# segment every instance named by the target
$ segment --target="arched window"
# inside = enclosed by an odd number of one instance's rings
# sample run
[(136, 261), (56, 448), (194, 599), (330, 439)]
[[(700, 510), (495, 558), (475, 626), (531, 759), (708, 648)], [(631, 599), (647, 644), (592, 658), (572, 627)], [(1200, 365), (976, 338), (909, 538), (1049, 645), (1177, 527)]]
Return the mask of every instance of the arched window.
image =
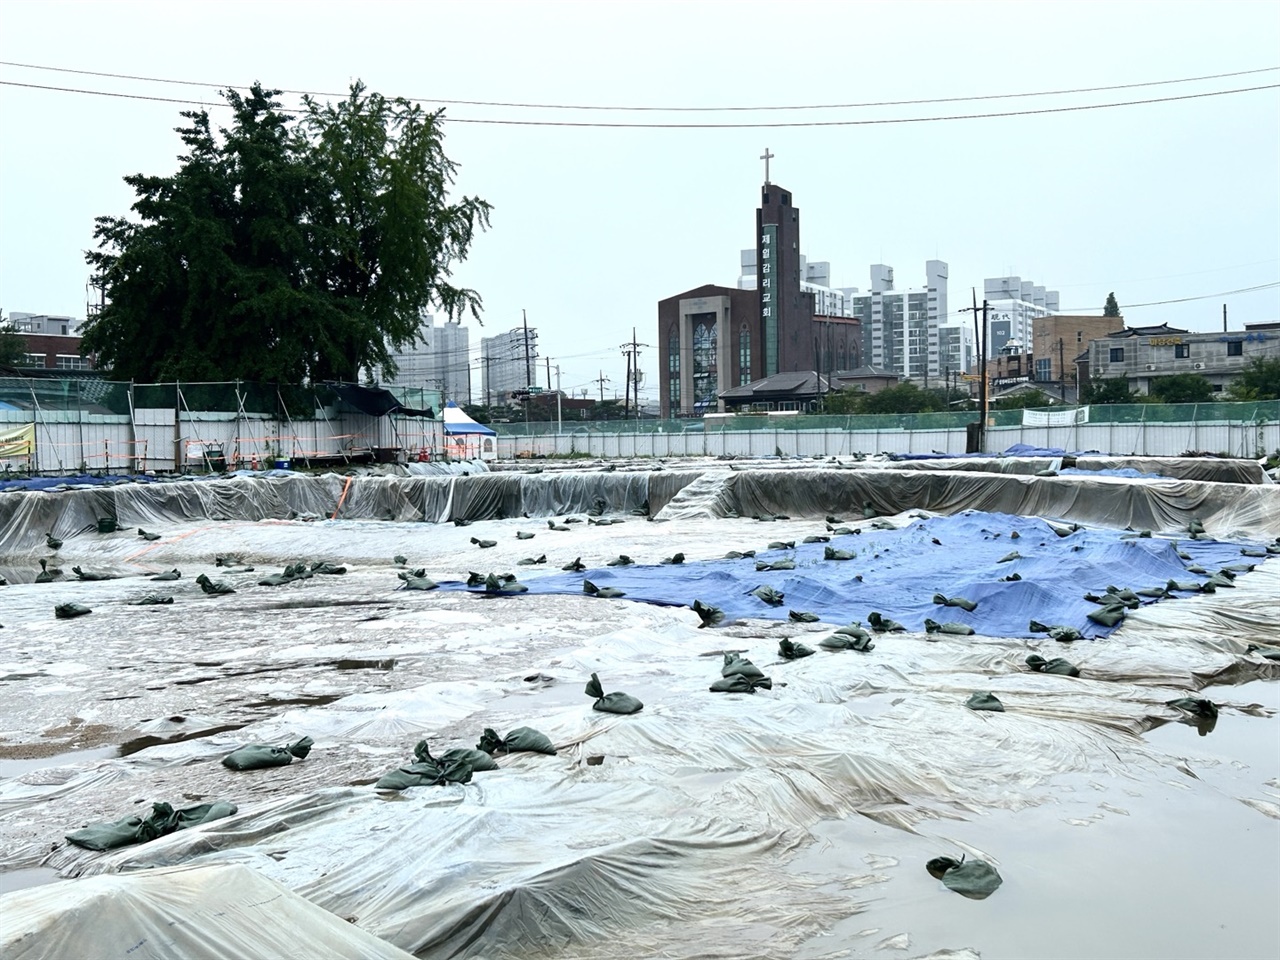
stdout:
[(718, 389), (717, 352), (718, 331), (714, 313), (694, 315), (693, 344), (693, 405), (695, 411), (700, 412), (716, 404)]
[(745, 385), (751, 382), (751, 334), (748, 326), (745, 322), (740, 326), (739, 363), (739, 385)]

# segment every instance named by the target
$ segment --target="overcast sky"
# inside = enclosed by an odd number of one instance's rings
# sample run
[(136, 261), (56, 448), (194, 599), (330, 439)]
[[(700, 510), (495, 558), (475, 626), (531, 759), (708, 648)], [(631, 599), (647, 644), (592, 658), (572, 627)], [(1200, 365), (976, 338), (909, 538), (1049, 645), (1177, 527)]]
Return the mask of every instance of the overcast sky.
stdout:
[[(656, 344), (656, 301), (704, 283), (735, 285), (740, 249), (752, 246), (765, 146), (773, 151), (772, 180), (790, 189), (801, 212), (801, 252), (832, 264), (833, 285), (867, 288), (870, 263), (892, 264), (899, 288), (921, 284), (927, 258), (949, 262), (953, 311), (988, 277), (1015, 274), (1061, 292), (1062, 309), (1098, 308), (1113, 289), (1130, 323), (1215, 329), (1226, 301), (1232, 326), (1280, 318), (1280, 288), (1220, 296), (1280, 279), (1280, 70), (1096, 93), (871, 108), (673, 113), (448, 106), (445, 118), (623, 123), (770, 123), (934, 117), (1110, 103), (1264, 86), (1273, 89), (1110, 109), (938, 122), (762, 129), (636, 129), (447, 124), (446, 152), (461, 165), (458, 190), (494, 203), (493, 224), (456, 275), (484, 298), (483, 329), (471, 320), (472, 340), (519, 325), (522, 307), (570, 389), (588, 388), (600, 368), (621, 391), (624, 339)], [(280, 88), (340, 93), (356, 77), (386, 95), (511, 103), (654, 107), (747, 107), (840, 104), (985, 96), (1176, 80), (1280, 66), (1280, 5), (1274, 2), (1150, 3), (602, 3), (132, 3), (5, 0), (0, 6), (0, 60), (193, 82), (196, 86), (132, 81), (0, 66), (0, 81), (215, 101), (217, 85), (261, 82)], [(132, 198), (120, 177), (174, 171), (180, 105), (0, 85), (0, 308), (82, 316), (93, 217), (126, 213)], [(656, 350), (643, 350), (640, 363), (656, 389)], [(1206, 296), (1190, 302), (1140, 308), (1132, 304)]]

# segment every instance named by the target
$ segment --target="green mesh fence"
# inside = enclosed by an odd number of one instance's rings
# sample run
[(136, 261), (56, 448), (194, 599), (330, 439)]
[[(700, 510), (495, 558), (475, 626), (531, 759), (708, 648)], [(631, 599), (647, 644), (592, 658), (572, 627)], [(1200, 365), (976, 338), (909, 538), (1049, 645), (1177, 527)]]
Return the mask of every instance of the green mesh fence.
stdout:
[(36, 411), (57, 412), (78, 411), (93, 414), (126, 414), (130, 412), (128, 383), (106, 381), (91, 377), (60, 377), (56, 378), (0, 378), (0, 409), (25, 412), (34, 416)]
[[(510, 436), (653, 434), (709, 433), (749, 431), (932, 431), (962, 429), (977, 419), (975, 411), (958, 412), (835, 416), (806, 415), (780, 416), (749, 414), (703, 419), (599, 421), (564, 421), (558, 428), (555, 422), (518, 422), (490, 425), (498, 434)], [(1280, 400), (1238, 403), (1091, 405), (1087, 423), (1184, 423), (1207, 422), (1247, 423), (1280, 421)], [(1017, 426), (1023, 424), (1023, 410), (990, 410), (991, 426)], [(1070, 408), (1056, 406), (1048, 409), (1056, 414)]]

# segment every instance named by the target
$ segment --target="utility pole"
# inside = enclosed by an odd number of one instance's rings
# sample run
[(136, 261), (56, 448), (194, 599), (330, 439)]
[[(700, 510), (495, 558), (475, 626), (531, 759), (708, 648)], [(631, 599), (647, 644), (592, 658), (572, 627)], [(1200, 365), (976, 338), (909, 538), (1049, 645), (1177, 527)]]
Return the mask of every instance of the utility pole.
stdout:
[(485, 369), (485, 403), (486, 411), (488, 411), (491, 405), (490, 393), (491, 387), (490, 361), (492, 357), (486, 352), (483, 357)]
[(557, 411), (557, 434), (559, 435), (562, 430), (562, 408), (561, 401), (562, 397), (560, 385), (560, 368), (558, 363), (555, 368), (556, 374), (556, 389)]
[(1227, 332), (1228, 328), (1227, 313), (1227, 304), (1223, 303), (1222, 307), (1223, 327), (1223, 333)]
[(639, 351), (641, 347), (647, 348), (652, 345), (638, 343), (635, 326), (631, 342), (623, 343), (620, 348), (627, 359), (627, 381), (624, 400), (624, 414), (629, 413), (630, 405), (633, 398), (637, 419), (639, 415), (638, 391), (640, 374), (639, 359)]
[(1060, 337), (1058, 342), (1059, 350), (1059, 363), (1060, 391), (1062, 402), (1066, 402), (1065, 384), (1066, 372), (1064, 357), (1064, 340)]
[(530, 355), (529, 334), (527, 319), (527, 313), (522, 307), (523, 329), (523, 335), (526, 371), (526, 387), (532, 385), (532, 372)]
[(551, 389), (551, 367), (550, 360), (549, 356), (546, 360), (546, 365), (547, 387), (548, 393)]
[(628, 350), (626, 353), (626, 380), (624, 386), (624, 419), (629, 419), (630, 406), (631, 369), (632, 353)]
[(981, 323), (979, 327), (979, 310), (976, 299), (976, 288), (971, 288), (973, 306), (969, 308), (962, 308), (961, 312), (973, 311), (974, 317), (976, 346), (978, 350), (980, 385), (980, 417), (978, 435), (979, 453), (984, 451), (989, 408), (989, 384), (987, 374), (988, 317), (989, 303), (985, 298), (981, 308)]
[(600, 372), (600, 376), (593, 381), (599, 383), (600, 397), (600, 403), (603, 404), (604, 400), (604, 384), (612, 381), (609, 378), (605, 377), (602, 370)]

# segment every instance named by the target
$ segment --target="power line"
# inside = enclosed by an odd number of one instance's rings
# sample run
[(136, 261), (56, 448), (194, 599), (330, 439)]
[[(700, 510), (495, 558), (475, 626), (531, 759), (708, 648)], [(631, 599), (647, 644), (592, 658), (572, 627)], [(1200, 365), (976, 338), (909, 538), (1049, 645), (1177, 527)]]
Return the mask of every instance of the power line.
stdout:
[[(1280, 89), (1278, 84), (1273, 84), (1131, 101), (970, 114), (852, 120), (775, 122), (771, 123), (635, 123), (494, 119), (447, 117), (445, 122), (507, 126), (627, 129), (751, 129), (867, 126), (938, 122), (1066, 113), (1191, 100), (1276, 89)], [(189, 105), (226, 107), (225, 103), (179, 99), (78, 88), (60, 87), (0, 80), (0, 86)], [(282, 113), (295, 114), (299, 111), (281, 108)]]
[[(1127, 309), (1183, 303), (1234, 295), (1251, 293), (1273, 288), (1280, 287), (1280, 280), (1267, 283), (1238, 289), (1203, 295), (1165, 300), (1123, 305), (1123, 309)], [(1059, 313), (1070, 314), (1082, 310), (1095, 310), (1103, 308), (1095, 307), (1075, 308), (1060, 310)]]
[[(1102, 86), (1040, 91), (903, 100), (826, 104), (737, 106), (650, 106), (555, 104), (451, 99), (431, 97), (405, 97), (409, 100), (461, 106), (478, 106), (529, 109), (623, 112), (745, 112), (846, 109), (984, 101), (1066, 95), (1144, 88), (1247, 76), (1280, 70), (1280, 66), (1267, 67), (1208, 75)], [(0, 66), (4, 66), (77, 75), (174, 85), (209, 87), (220, 89), (249, 89), (246, 85), (192, 81), (6, 61), (0, 61)], [(348, 91), (340, 93), (285, 89), (281, 93), (300, 96), (347, 97)]]

